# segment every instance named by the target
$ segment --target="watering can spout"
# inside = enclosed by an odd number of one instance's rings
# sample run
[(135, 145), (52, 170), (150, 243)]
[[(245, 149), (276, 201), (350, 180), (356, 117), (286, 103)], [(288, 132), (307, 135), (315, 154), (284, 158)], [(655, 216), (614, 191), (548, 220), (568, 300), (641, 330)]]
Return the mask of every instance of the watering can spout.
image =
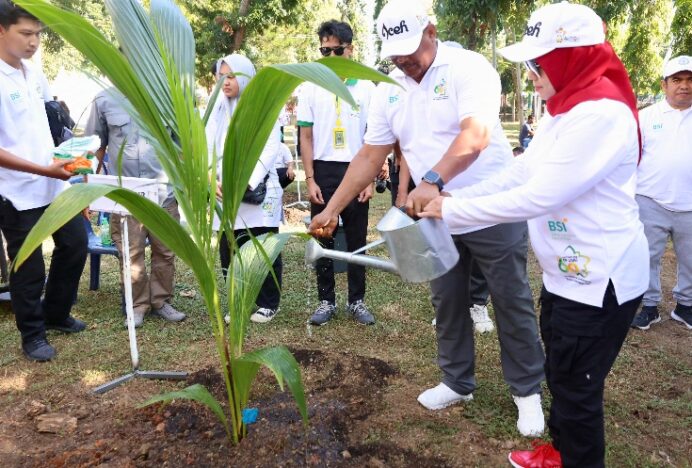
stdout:
[(345, 252), (334, 250), (325, 249), (314, 239), (310, 239), (306, 245), (305, 260), (305, 265), (313, 265), (319, 258), (329, 258), (335, 260), (339, 260), (367, 267), (371, 267), (394, 273), (399, 273), (396, 265), (391, 261), (378, 257), (350, 252)]

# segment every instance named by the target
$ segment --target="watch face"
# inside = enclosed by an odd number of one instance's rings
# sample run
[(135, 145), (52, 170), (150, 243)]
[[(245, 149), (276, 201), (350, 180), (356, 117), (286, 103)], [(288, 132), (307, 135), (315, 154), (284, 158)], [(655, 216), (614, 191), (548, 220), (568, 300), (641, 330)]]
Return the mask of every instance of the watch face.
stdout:
[(442, 190), (444, 184), (443, 183), (440, 175), (437, 173), (433, 171), (428, 171), (423, 178), (423, 180), (431, 184), (433, 184), (437, 186), (439, 190)]

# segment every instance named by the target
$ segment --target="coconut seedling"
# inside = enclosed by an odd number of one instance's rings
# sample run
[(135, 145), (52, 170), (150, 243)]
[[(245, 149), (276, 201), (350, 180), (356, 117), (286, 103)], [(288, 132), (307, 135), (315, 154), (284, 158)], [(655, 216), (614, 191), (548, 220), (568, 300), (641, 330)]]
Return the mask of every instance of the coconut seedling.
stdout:
[[(388, 77), (350, 60), (327, 58), (314, 63), (274, 65), (261, 69), (247, 86), (232, 117), (222, 155), (209, 156), (204, 128), (208, 115), (201, 115), (195, 101), (195, 42), (190, 25), (178, 7), (170, 0), (151, 0), (148, 12), (137, 0), (104, 0), (115, 28), (118, 45), (111, 43), (93, 26), (79, 15), (41, 0), (15, 0), (16, 4), (26, 9), (87, 57), (126, 99), (123, 104), (156, 151), (158, 158), (172, 185), (187, 227), (182, 226), (156, 204), (129, 190), (115, 186), (77, 183), (57, 197), (28, 236), (16, 259), (18, 266), (52, 233), (96, 199), (105, 196), (124, 206), (192, 270), (206, 305), (226, 390), (228, 406), (224, 408), (204, 387), (197, 385), (150, 399), (146, 404), (178, 398), (192, 399), (207, 405), (222, 422), (231, 441), (237, 444), (247, 432), (241, 413), (249, 399), (250, 389), (260, 367), (265, 366), (273, 372), (281, 388), (286, 385), (293, 395), (303, 420), (307, 422), (306, 402), (298, 363), (286, 347), (280, 346), (244, 352), (244, 340), (255, 298), (273, 262), (289, 238), (287, 234), (261, 236), (239, 248), (232, 244), (232, 261), (225, 281), (214, 271), (217, 256), (212, 219), (217, 212), (229, 240), (233, 243), (233, 223), (253, 169), (283, 105), (301, 81), (308, 80), (327, 89), (348, 103), (356, 105), (342, 81), (345, 77), (383, 81)], [(222, 157), (223, 200), (217, 202), (211, 181), (216, 180), (216, 157)], [(222, 308), (222, 293), (228, 296), (227, 311)], [(223, 321), (226, 314), (231, 318), (228, 324)]]

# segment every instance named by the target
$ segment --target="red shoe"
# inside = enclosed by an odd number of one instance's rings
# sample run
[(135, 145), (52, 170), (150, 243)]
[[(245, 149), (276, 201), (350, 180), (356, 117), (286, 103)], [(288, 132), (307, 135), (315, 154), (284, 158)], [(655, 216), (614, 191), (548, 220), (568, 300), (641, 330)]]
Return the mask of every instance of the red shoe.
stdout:
[(551, 443), (542, 444), (538, 441), (532, 441), (533, 450), (527, 451), (515, 451), (510, 453), (508, 457), (510, 463), (517, 468), (562, 468), (562, 465), (560, 453), (555, 449)]

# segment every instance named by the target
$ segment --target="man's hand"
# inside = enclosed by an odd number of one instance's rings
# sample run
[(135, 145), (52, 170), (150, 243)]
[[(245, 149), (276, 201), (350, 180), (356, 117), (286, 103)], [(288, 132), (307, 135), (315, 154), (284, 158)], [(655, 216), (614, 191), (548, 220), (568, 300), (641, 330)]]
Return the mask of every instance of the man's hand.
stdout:
[(47, 177), (63, 180), (67, 180), (75, 174), (66, 170), (64, 166), (70, 163), (74, 162), (74, 159), (65, 159), (53, 163), (47, 167), (43, 175)]
[(331, 238), (338, 225), (338, 215), (329, 213), (325, 211), (323, 211), (312, 218), (311, 222), (308, 228), (309, 234), (317, 238)]
[(372, 184), (368, 184), (368, 186), (362, 191), (360, 193), (358, 197), (358, 202), (363, 203), (364, 203), (371, 199), (373, 195), (373, 191)]
[[(407, 202), (408, 194), (409, 193), (405, 190), (401, 190), (402, 186), (400, 184), (399, 187), (399, 191), (397, 192), (397, 196), (395, 202), (395, 206), (398, 207), (405, 207)], [(409, 187), (404, 187), (404, 189), (405, 189)]]
[(426, 182), (421, 182), (415, 189), (408, 194), (406, 205), (407, 214), (412, 217), (418, 216), (418, 215), (429, 202), (440, 195), (439, 190), (437, 186)]
[(308, 193), (310, 202), (316, 204), (321, 205), (325, 204), (320, 188), (314, 180), (314, 176), (313, 178), (308, 179), (307, 182)]
[(389, 171), (389, 163), (387, 159), (385, 159), (385, 161), (382, 167), (378, 176), (376, 177), (381, 180), (385, 180), (389, 179), (390, 176)]
[(292, 182), (295, 178), (295, 174), (294, 169), (292, 165), (291, 165), (287, 168), (287, 172), (286, 174), (289, 180), (290, 179)]
[(219, 181), (217, 181), (216, 184), (216, 197), (220, 202), (222, 199), (223, 194), (222, 189), (222, 183)]

